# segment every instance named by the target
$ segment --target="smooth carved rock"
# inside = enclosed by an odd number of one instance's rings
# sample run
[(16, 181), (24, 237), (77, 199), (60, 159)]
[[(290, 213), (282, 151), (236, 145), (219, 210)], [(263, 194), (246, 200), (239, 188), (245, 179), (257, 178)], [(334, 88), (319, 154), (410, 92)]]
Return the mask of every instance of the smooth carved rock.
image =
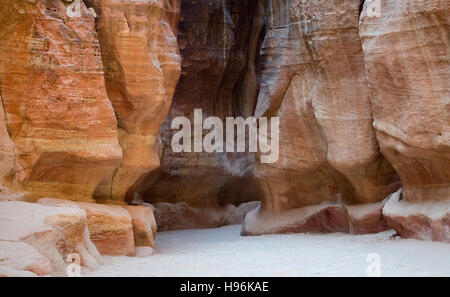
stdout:
[(181, 62), (176, 37), (176, 29), (179, 16), (180, 0), (134, 1), (122, 0), (118, 1), (108, 0), (86, 0), (87, 5), (93, 7), (97, 15), (97, 27), (105, 71), (106, 87), (109, 98), (112, 102), (118, 120), (119, 130), (119, 141), (124, 153), (123, 161), (120, 165), (97, 189), (95, 194), (97, 198), (106, 200), (123, 201), (128, 191), (148, 173), (159, 167), (160, 163), (158, 134), (162, 123), (169, 110), (176, 85), (179, 79)]
[[(382, 157), (377, 144), (372, 122), (368, 84), (365, 76), (364, 59), (358, 32), (360, 0), (332, 1), (285, 1), (272, 1), (269, 10), (266, 38), (263, 45), (263, 68), (262, 83), (255, 114), (259, 116), (280, 116), (280, 157), (277, 163), (266, 165), (257, 164), (255, 173), (263, 198), (261, 217), (275, 217), (282, 212), (323, 203), (339, 203), (348, 204), (375, 203), (381, 201), (390, 193), (399, 187), (398, 178), (390, 164)], [(340, 231), (349, 229), (338, 220), (334, 223), (330, 222), (330, 230)], [(372, 226), (371, 230), (381, 227)], [(341, 212), (341, 206), (335, 212)], [(306, 226), (302, 231), (309, 231)]]
[(38, 200), (40, 204), (64, 207), (69, 207), (82, 210), (86, 213), (86, 220), (89, 231), (90, 238), (100, 253), (104, 255), (117, 255), (134, 256), (135, 252), (134, 247), (134, 240), (132, 220), (128, 211), (121, 206), (115, 205), (109, 205), (70, 201), (59, 199), (47, 199)]
[(251, 154), (242, 153), (236, 154), (194, 152), (190, 153), (174, 153), (171, 148), (171, 140), (176, 130), (170, 130), (172, 119), (179, 116), (185, 116), (193, 121), (194, 109), (202, 109), (204, 117), (215, 116), (223, 119), (228, 116), (249, 116), (253, 114), (259, 86), (259, 53), (261, 32), (263, 28), (264, 8), (260, 0), (182, 0), (178, 40), (182, 61), (182, 73), (174, 97), (170, 112), (161, 130), (163, 156), (161, 162), (161, 169), (154, 172), (145, 179), (138, 190), (142, 193), (145, 201), (150, 203), (163, 202), (187, 202), (193, 207), (205, 208), (222, 206), (232, 203), (238, 204), (259, 199), (252, 177), (254, 158)]
[[(123, 156), (118, 141), (117, 121), (111, 104), (106, 93), (99, 45), (95, 31), (95, 20), (80, 0), (80, 17), (70, 17), (67, 13), (68, 4), (63, 1), (23, 1), (5, 0), (0, 2), (0, 91), (6, 117), (1, 116), (1, 124), (6, 118), (7, 130), (15, 148), (16, 163), (13, 170), (13, 187), (31, 192), (31, 199), (43, 197), (58, 197), (82, 200), (90, 200), (97, 185), (107, 177), (118, 165)], [(11, 154), (7, 153), (2, 164), (1, 175), (5, 174), (4, 166), (11, 162)], [(2, 128), (2, 154), (5, 146), (10, 146)]]
[(407, 202), (446, 201), (450, 200), (450, 102), (450, 43), (449, 39), (450, 13), (450, 2), (434, 0), (426, 1), (398, 1), (388, 0), (382, 1), (378, 17), (367, 12), (370, 1), (365, 5), (361, 16), (360, 33), (363, 45), (369, 86), (372, 93), (372, 105), (374, 113), (374, 125), (382, 153), (392, 164), (400, 176), (404, 188), (403, 197)]
[[(32, 246), (50, 262), (53, 275), (65, 275), (66, 271), (66, 257), (70, 254), (75, 253), (80, 255), (81, 264), (91, 269), (102, 263), (102, 259), (95, 247), (90, 240), (88, 235), (86, 215), (84, 211), (70, 207), (56, 207), (38, 204), (22, 202), (0, 202), (0, 242), (4, 241), (13, 242), (25, 242)], [(28, 248), (17, 252), (18, 257), (27, 252)], [(29, 270), (35, 273), (39, 275), (39, 271)], [(44, 269), (42, 273), (49, 272)]]

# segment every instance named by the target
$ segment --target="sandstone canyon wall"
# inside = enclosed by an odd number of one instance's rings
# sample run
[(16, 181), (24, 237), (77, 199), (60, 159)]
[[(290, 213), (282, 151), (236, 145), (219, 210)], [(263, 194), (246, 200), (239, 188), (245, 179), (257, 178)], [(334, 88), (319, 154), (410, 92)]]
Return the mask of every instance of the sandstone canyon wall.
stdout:
[[(203, 118), (214, 116), (223, 119), (232, 116), (248, 116), (253, 114), (259, 85), (259, 51), (264, 22), (264, 6), (262, 2), (254, 0), (236, 1), (203, 0), (199, 1), (183, 0), (181, 4), (181, 20), (179, 26), (178, 42), (182, 58), (182, 74), (175, 93), (171, 110), (161, 130), (163, 155), (160, 169), (149, 175), (142, 185), (140, 191), (145, 201), (155, 204), (156, 210), (169, 216), (180, 212), (180, 217), (189, 216), (199, 221), (198, 226), (219, 226), (229, 213), (226, 207), (221, 210), (216, 209), (231, 204), (236, 204), (259, 199), (253, 179), (254, 155), (246, 153), (235, 154), (198, 152), (188, 153), (173, 153), (171, 146), (171, 138), (176, 131), (170, 129), (172, 119), (178, 116), (184, 116), (194, 121), (194, 109), (202, 109)], [(203, 209), (210, 208), (212, 213), (203, 215), (191, 207)], [(176, 205), (159, 204), (157, 203), (171, 203)], [(187, 223), (186, 227), (194, 225)]]
[(75, 18), (70, 17), (66, 14), (67, 6), (63, 1), (7, 1), (0, 2), (0, 76), (1, 94), (8, 134), (14, 144), (15, 160), (16, 164), (11, 180), (12, 187), (31, 192), (31, 199), (47, 196), (81, 200), (90, 200), (97, 185), (108, 176), (121, 161), (122, 153), (118, 142), (117, 121), (106, 92), (99, 44), (95, 30), (95, 17), (81, 4), (80, 16)]
[(176, 30), (179, 14), (180, 1), (65, 1), (53, 0), (49, 1), (2, 1), (0, 21), (2, 28), (0, 32), (0, 80), (2, 104), (2, 155), (4, 159), (2, 173), (11, 188), (31, 193), (29, 199), (35, 200), (41, 197), (67, 198), (72, 200), (89, 201), (96, 200), (123, 203), (126, 194), (146, 174), (159, 166), (158, 132), (162, 122), (168, 112), (180, 71), (180, 59), (176, 38)]
[[(7, 1), (0, 2), (0, 181), (0, 258), (0, 276), (67, 275), (66, 268), (69, 255), (77, 255), (82, 266), (92, 269), (103, 263), (100, 254), (125, 255), (149, 255), (153, 253), (156, 225), (151, 206), (118, 206), (95, 204), (94, 200), (110, 203), (117, 202), (124, 203), (125, 194), (141, 176), (157, 166), (159, 156), (154, 149), (160, 125), (167, 113), (179, 74), (179, 54), (174, 35), (180, 6), (178, 1), (161, 1), (143, 2), (124, 11), (136, 13), (131, 18), (132, 28), (115, 28), (114, 24), (124, 25), (120, 21), (121, 6), (111, 8), (106, 1), (102, 1), (106, 11), (100, 18), (91, 6), (97, 4), (79, 1), (41, 0), (33, 1)], [(128, 59), (122, 44), (139, 42), (133, 55), (139, 60)], [(114, 176), (120, 176), (127, 172), (120, 186), (115, 186)], [(111, 48), (121, 56), (110, 56), (102, 46)], [(135, 148), (140, 150), (130, 162), (130, 150)], [(115, 94), (124, 92), (124, 98)]]
[(402, 197), (398, 196), (383, 210), (391, 225), (403, 235), (420, 239), (450, 240), (450, 96), (450, 1), (396, 1), (390, 0), (381, 2), (378, 18), (371, 15), (367, 2), (361, 16), (360, 31), (371, 98), (374, 120), (374, 126), (382, 153), (393, 166), (400, 177), (403, 185)]
[[(247, 212), (242, 231), (245, 235), (308, 231), (365, 233), (394, 228), (401, 236), (427, 240), (450, 241), (450, 76), (449, 63), (450, 2), (435, 0), (382, 1), (370, 0), (268, 0), (91, 0), (79, 1), (45, 0), (25, 1), (1, 0), (0, 7), (0, 200), (16, 200), (0, 203), (0, 259), (0, 275), (43, 275), (64, 273), (66, 255), (75, 252), (80, 254), (83, 266), (92, 268), (102, 263), (99, 253), (124, 255), (151, 254), (157, 225), (163, 230), (218, 226), (239, 222)], [(173, 132), (169, 127), (173, 118), (184, 115), (193, 121), (195, 108), (203, 109), (203, 117), (280, 117), (280, 158), (275, 164), (260, 164), (260, 154), (242, 153), (174, 153), (170, 146)], [(155, 211), (149, 206), (117, 206), (126, 203), (154, 203)]]
[[(255, 174), (263, 196), (263, 207), (248, 214), (243, 225), (243, 234), (255, 234), (279, 232), (340, 231), (355, 233), (375, 232), (391, 227), (403, 236), (426, 240), (449, 241), (450, 196), (449, 191), (449, 118), (449, 26), (450, 2), (443, 1), (272, 1), (268, 13), (268, 33), (264, 42), (264, 68), (256, 115), (279, 116), (281, 120), (280, 160), (272, 166), (256, 166)], [(386, 196), (400, 187), (397, 173), (404, 189)]]
[[(369, 87), (366, 77), (363, 52), (359, 36), (359, 20), (360, 0), (340, 1), (281, 1), (272, 1), (268, 13), (268, 30), (263, 48), (264, 69), (261, 88), (256, 109), (256, 116), (280, 117), (280, 158), (275, 164), (257, 165), (255, 174), (263, 196), (263, 207), (247, 216), (243, 229), (243, 234), (255, 234), (271, 232), (315, 231), (373, 232), (382, 230), (386, 225), (381, 215), (379, 202), (401, 185), (393, 168), (381, 155), (373, 127)], [(352, 206), (366, 207), (365, 219), (373, 221), (369, 224), (357, 220), (352, 213)]]
[(95, 194), (96, 198), (104, 200), (123, 201), (126, 194), (149, 172), (159, 167), (159, 141), (158, 136), (161, 125), (169, 110), (180, 72), (180, 57), (176, 37), (180, 5), (180, 1), (176, 0), (144, 1), (116, 1), (93, 0), (84, 2), (93, 6), (97, 14), (97, 25), (105, 74), (107, 94), (113, 105), (118, 121), (119, 142), (123, 152), (123, 159), (120, 165), (97, 189)]

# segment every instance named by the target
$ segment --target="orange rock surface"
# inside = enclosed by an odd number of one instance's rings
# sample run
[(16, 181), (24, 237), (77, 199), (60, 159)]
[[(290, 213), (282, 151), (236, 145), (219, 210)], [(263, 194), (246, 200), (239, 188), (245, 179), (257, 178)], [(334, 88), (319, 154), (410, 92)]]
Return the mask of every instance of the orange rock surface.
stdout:
[(97, 198), (106, 200), (123, 201), (127, 192), (134, 187), (138, 181), (151, 171), (159, 167), (159, 141), (158, 136), (160, 127), (169, 110), (179, 77), (181, 60), (179, 54), (176, 36), (176, 28), (178, 24), (180, 0), (135, 1), (89, 0), (87, 4), (92, 5), (97, 15), (97, 29), (99, 37), (105, 74), (107, 94), (113, 105), (118, 120), (119, 134), (119, 141), (124, 153), (123, 161), (120, 165), (97, 189), (95, 194)]
[(61, 207), (69, 207), (84, 211), (86, 216), (86, 223), (88, 227), (90, 238), (100, 253), (106, 255), (120, 255), (131, 256), (135, 255), (132, 219), (129, 212), (124, 207), (117, 205), (110, 205), (81, 202), (75, 202), (59, 199), (51, 199), (45, 198), (39, 200), (39, 204)]
[(155, 248), (155, 240), (157, 227), (152, 206), (140, 205), (134, 206), (127, 206), (126, 208), (130, 214), (132, 221), (134, 237), (135, 247), (141, 247), (145, 246)]
[[(90, 200), (95, 189), (118, 165), (122, 157), (122, 153), (118, 141), (117, 121), (114, 115), (114, 111), (106, 93), (99, 44), (95, 30), (95, 18), (80, 1), (80, 17), (71, 17), (67, 14), (68, 4), (63, 1), (23, 1), (5, 0), (0, 3), (0, 90), (5, 115), (7, 130), (15, 148), (16, 167), (14, 167), (13, 186), (30, 192), (33, 200), (42, 197), (59, 197), (80, 200)], [(2, 141), (2, 146), (8, 143)]]

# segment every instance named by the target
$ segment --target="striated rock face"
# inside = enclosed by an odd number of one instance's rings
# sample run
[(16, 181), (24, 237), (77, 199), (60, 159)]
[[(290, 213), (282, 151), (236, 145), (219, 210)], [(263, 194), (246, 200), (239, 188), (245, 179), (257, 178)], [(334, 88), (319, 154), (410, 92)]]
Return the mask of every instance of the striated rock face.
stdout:
[(181, 18), (179, 28), (178, 42), (182, 58), (182, 74), (176, 90), (170, 112), (161, 130), (163, 155), (160, 169), (154, 172), (143, 181), (139, 190), (143, 195), (144, 200), (151, 203), (162, 202), (186, 202), (192, 206), (203, 208), (212, 208), (232, 203), (236, 204), (259, 199), (252, 176), (254, 158), (251, 154), (199, 153), (174, 153), (171, 148), (171, 139), (176, 130), (170, 130), (171, 120), (179, 115), (194, 120), (194, 109), (202, 109), (203, 117), (216, 116), (223, 119), (228, 116), (253, 115), (259, 84), (259, 49), (261, 32), (263, 28), (264, 7), (259, 0), (183, 0), (181, 4)]
[(403, 198), (409, 202), (450, 200), (450, 90), (449, 86), (450, 76), (450, 43), (449, 39), (450, 17), (450, 3), (446, 1), (383, 1), (379, 17), (367, 15), (367, 4), (362, 14), (360, 35), (362, 39), (370, 89), (372, 93), (372, 103), (374, 114), (374, 125), (382, 152), (392, 164), (401, 178), (404, 187)]
[(98, 187), (95, 194), (97, 198), (118, 201), (123, 201), (128, 190), (132, 189), (137, 181), (159, 166), (159, 143), (158, 136), (161, 125), (169, 110), (175, 88), (179, 78), (181, 62), (176, 37), (176, 27), (178, 23), (180, 0), (134, 1), (123, 0), (119, 1), (107, 0), (86, 0), (86, 4), (93, 7), (97, 15), (96, 27), (98, 32), (105, 72), (106, 86), (108, 96), (112, 103), (118, 120), (119, 132), (119, 141), (124, 153), (123, 160), (119, 167)]
[[(63, 1), (23, 1), (5, 0), (0, 2), (0, 92), (4, 109), (1, 113), (0, 120), (2, 142), (1, 149), (4, 162), (1, 167), (1, 175), (12, 175), (12, 183), (14, 187), (30, 191), (33, 199), (45, 196), (61, 197), (80, 200), (89, 200), (98, 184), (108, 176), (120, 162), (122, 155), (118, 142), (117, 123), (111, 104), (106, 94), (99, 45), (95, 31), (94, 17), (86, 8), (84, 4), (80, 3), (80, 17), (70, 17), (67, 13), (68, 4)], [(10, 144), (7, 139), (3, 125), (5, 121), (10, 138), (13, 142), (16, 161), (13, 172), (8, 171), (12, 161)]]
[[(299, 226), (288, 226), (303, 231), (352, 231), (356, 228), (348, 228), (350, 220), (341, 204), (350, 205), (366, 203), (377, 203), (399, 187), (397, 175), (391, 166), (380, 153), (372, 123), (369, 87), (365, 74), (364, 58), (358, 31), (360, 0), (332, 1), (279, 1), (272, 1), (268, 13), (268, 30), (263, 47), (263, 71), (261, 87), (255, 114), (259, 116), (280, 117), (280, 159), (273, 165), (257, 165), (255, 174), (263, 199), (262, 208), (254, 216), (261, 216), (261, 220), (270, 226), (270, 220), (274, 220), (284, 212), (320, 204), (337, 204), (337, 210), (326, 216), (314, 211), (306, 216), (319, 224), (302, 224), (303, 220), (298, 220)], [(244, 233), (282, 232), (283, 228), (265, 228), (262, 223), (243, 226)], [(375, 220), (376, 224), (362, 228), (367, 232), (376, 232), (385, 227), (383, 220)], [(327, 216), (334, 217), (327, 228), (320, 228)]]

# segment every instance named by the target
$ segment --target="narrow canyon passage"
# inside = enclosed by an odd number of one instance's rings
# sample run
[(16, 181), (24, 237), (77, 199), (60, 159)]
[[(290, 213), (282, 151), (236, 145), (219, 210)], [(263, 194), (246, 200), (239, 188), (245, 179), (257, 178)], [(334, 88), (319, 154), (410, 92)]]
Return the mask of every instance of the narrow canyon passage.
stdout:
[(84, 271), (83, 276), (157, 276), (180, 277), (188, 275), (192, 277), (219, 277), (236, 276), (247, 277), (270, 276), (278, 277), (285, 276), (367, 276), (367, 270), (370, 263), (368, 255), (379, 255), (381, 276), (450, 276), (450, 244), (434, 242), (425, 242), (411, 239), (393, 238), (394, 231), (389, 231), (368, 235), (351, 235), (342, 233), (330, 234), (302, 234), (268, 235), (253, 237), (241, 237), (239, 224), (215, 229), (203, 229), (160, 232), (157, 237), (155, 255), (146, 258), (113, 256), (105, 257), (105, 264), (94, 271)]
[[(75, 255), (86, 276), (366, 276), (370, 257), (378, 258), (382, 276), (450, 276), (450, 4), (450, 0), (35, 0), (30, 1), (0, 0), (0, 276), (67, 276)], [(274, 154), (272, 162), (263, 161)]]

